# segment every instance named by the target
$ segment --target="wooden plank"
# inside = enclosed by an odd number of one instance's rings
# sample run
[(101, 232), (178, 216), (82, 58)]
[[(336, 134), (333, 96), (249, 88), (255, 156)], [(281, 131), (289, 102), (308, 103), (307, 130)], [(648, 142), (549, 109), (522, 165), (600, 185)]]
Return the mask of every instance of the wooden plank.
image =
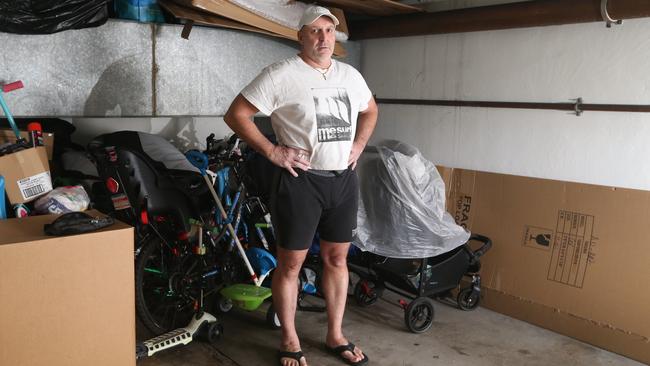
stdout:
[[(428, 13), (400, 15), (375, 19), (350, 22), (350, 33), (353, 39), (364, 39), (467, 32), (529, 27), (603, 21), (600, 12), (600, 0), (574, 0), (569, 3), (565, 0), (540, 0), (523, 2)], [(650, 1), (644, 0), (619, 0), (609, 2), (609, 14), (614, 19), (624, 19), (644, 17), (650, 17)]]
[[(236, 21), (247, 25), (265, 30), (276, 34), (281, 37), (297, 41), (297, 31), (289, 27), (277, 23), (263, 17), (226, 0), (173, 0), (178, 4), (183, 6), (197, 9)], [(339, 41), (335, 43), (334, 56), (345, 57), (347, 53)]]
[(277, 34), (241, 23), (216, 15), (180, 5), (175, 3), (170, 0), (159, 0), (158, 3), (172, 14), (176, 18), (194, 21), (197, 24), (221, 27), (258, 33), (266, 35), (288, 39)]
[(339, 20), (339, 24), (336, 28), (337, 31), (344, 33), (349, 37), (349, 31), (346, 19), (344, 13), (343, 9), (333, 7), (329, 7), (329, 9), (335, 17)]
[(329, 6), (335, 6), (351, 12), (368, 15), (379, 16), (383, 16), (412, 13), (423, 12), (423, 10), (417, 7), (399, 3), (389, 0), (324, 0), (320, 2)]

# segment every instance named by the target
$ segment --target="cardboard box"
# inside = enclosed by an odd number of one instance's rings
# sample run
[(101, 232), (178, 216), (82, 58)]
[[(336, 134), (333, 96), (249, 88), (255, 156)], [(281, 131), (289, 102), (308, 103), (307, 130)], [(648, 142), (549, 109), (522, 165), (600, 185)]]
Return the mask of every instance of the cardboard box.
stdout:
[(458, 223), (476, 233), (485, 235), (493, 239), (493, 247), (482, 259), (483, 306), (646, 363), (650, 363), (650, 315), (648, 311), (650, 296), (647, 285), (650, 274), (650, 252), (647, 248), (650, 192), (456, 169), (443, 169), (441, 171), (447, 187), (447, 207)]
[[(54, 137), (54, 133), (43, 132), (43, 143), (46, 149), (47, 155), (48, 160), (51, 161), (53, 156)], [(0, 145), (9, 142), (14, 143), (16, 139), (14, 132), (10, 129), (0, 129)], [(21, 137), (28, 141), (29, 141), (29, 133), (26, 131), (19, 131)]]
[(5, 189), (10, 202), (14, 204), (22, 203), (31, 201), (44, 194), (52, 190), (52, 186), (49, 167), (45, 149), (44, 147), (36, 147), (27, 149), (6, 155), (0, 157), (0, 174), (5, 178)]
[(15, 366), (34, 366), (38, 365), (59, 366), (135, 366), (135, 318), (133, 252), (133, 229), (120, 222), (96, 232), (64, 237), (52, 237), (43, 235), (43, 225), (54, 221), (56, 214), (15, 219), (0, 220), (0, 320), (0, 364)]

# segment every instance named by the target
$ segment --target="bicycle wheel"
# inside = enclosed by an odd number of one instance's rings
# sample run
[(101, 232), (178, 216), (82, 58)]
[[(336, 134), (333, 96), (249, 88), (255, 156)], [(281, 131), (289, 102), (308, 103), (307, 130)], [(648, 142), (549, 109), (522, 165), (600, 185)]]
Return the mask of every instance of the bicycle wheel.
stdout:
[[(146, 327), (156, 335), (187, 325), (198, 308), (201, 295), (201, 289), (205, 287), (205, 283), (201, 279), (201, 275), (205, 269), (202, 257), (193, 255), (191, 252), (177, 248), (173, 252), (159, 237), (151, 237), (143, 245), (136, 262), (135, 275), (136, 285), (136, 308), (139, 318)], [(203, 297), (208, 294), (204, 291)]]

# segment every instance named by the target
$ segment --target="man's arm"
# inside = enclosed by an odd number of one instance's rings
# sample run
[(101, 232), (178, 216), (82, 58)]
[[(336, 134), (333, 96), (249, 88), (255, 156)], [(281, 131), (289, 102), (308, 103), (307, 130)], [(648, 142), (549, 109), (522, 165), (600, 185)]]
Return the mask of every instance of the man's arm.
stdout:
[(378, 108), (373, 96), (371, 98), (365, 111), (360, 112), (357, 123), (357, 127), (355, 137), (350, 154), (348, 165), (352, 165), (352, 169), (356, 168), (357, 161), (364, 149), (373, 132), (376, 125), (378, 114)]
[(265, 137), (253, 122), (252, 118), (259, 110), (239, 93), (224, 116), (224, 120), (229, 127), (242, 139), (251, 147), (263, 155), (273, 163), (288, 170), (294, 176), (298, 176), (292, 167), (296, 167), (305, 170), (309, 169), (309, 161), (298, 156), (299, 150), (281, 146), (275, 145)]
[(261, 132), (252, 120), (253, 117), (259, 110), (239, 93), (230, 106), (224, 117), (224, 121), (235, 133), (239, 137), (255, 150), (259, 152), (268, 158), (274, 146)]

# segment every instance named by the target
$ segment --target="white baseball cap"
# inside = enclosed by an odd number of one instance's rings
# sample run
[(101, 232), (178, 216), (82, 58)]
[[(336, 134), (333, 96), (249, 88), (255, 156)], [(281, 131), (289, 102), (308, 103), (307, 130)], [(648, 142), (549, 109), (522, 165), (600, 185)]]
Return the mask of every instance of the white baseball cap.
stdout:
[(339, 26), (339, 20), (326, 8), (318, 6), (310, 6), (305, 10), (299, 23), (297, 28), (301, 29), (303, 26), (311, 24), (315, 21), (322, 16), (327, 16), (333, 21), (335, 26)]

